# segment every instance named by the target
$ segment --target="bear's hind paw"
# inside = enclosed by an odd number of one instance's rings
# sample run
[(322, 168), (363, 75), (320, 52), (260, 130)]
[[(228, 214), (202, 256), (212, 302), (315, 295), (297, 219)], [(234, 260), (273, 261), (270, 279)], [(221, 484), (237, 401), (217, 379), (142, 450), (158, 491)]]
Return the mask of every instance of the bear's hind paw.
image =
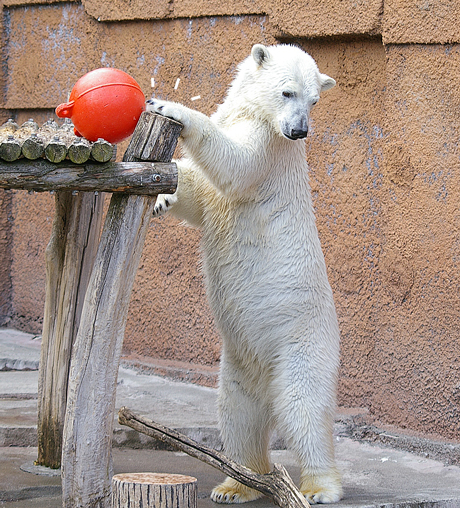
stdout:
[(243, 503), (255, 500), (263, 496), (261, 493), (242, 484), (231, 478), (227, 478), (224, 482), (213, 489), (211, 493), (211, 498), (214, 502), (224, 504)]
[(310, 504), (323, 503), (334, 503), (339, 501), (342, 497), (343, 492), (341, 484), (340, 475), (336, 472), (324, 475), (312, 476), (303, 479), (300, 490)]

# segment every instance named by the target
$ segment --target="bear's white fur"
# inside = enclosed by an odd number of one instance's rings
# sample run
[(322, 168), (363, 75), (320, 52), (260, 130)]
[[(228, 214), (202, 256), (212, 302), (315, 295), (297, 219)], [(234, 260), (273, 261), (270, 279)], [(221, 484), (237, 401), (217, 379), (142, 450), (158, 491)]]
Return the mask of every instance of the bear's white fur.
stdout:
[[(301, 490), (310, 502), (336, 502), (342, 494), (340, 475), (335, 464), (332, 434), (339, 352), (339, 333), (334, 303), (316, 227), (308, 178), (304, 138), (307, 134), (309, 115), (321, 92), (335, 86), (335, 81), (319, 71), (313, 59), (299, 48), (286, 45), (267, 47), (257, 44), (248, 58), (241, 63), (225, 101), (211, 118), (180, 104), (151, 99), (147, 108), (183, 123), (182, 139), (187, 158), (178, 161), (179, 181), (176, 194), (158, 196), (155, 211), (157, 215), (169, 209), (176, 216), (201, 229), (205, 276), (209, 301), (223, 340), (219, 394), (220, 426), (226, 452), (235, 460), (260, 473), (270, 472), (268, 449), (270, 431), (276, 426), (297, 456), (301, 467)], [(256, 499), (260, 494), (229, 478), (212, 491), (212, 500), (224, 503), (235, 503)]]

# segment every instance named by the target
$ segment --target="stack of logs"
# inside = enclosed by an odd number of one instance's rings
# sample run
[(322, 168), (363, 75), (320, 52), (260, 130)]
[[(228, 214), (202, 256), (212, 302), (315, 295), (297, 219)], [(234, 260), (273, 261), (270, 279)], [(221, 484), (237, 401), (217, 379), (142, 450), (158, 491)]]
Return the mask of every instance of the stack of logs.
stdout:
[(44, 158), (53, 163), (58, 163), (67, 159), (76, 164), (83, 164), (89, 160), (105, 163), (113, 159), (115, 155), (115, 146), (105, 140), (100, 139), (93, 143), (81, 137), (75, 136), (74, 127), (70, 120), (66, 119), (60, 127), (54, 120), (49, 120), (40, 127), (32, 119), (27, 121), (20, 127), (11, 118), (0, 127), (0, 159), (8, 162), (12, 162), (22, 158), (33, 160)]

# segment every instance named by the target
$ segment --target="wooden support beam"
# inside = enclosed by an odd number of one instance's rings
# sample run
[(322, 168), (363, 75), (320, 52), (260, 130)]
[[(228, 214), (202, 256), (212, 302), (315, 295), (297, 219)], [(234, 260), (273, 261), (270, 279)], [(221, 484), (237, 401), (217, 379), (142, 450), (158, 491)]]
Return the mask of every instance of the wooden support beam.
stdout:
[(46, 292), (38, 388), (38, 421), (37, 425), (38, 447), (37, 465), (53, 468), (59, 468), (61, 464), (62, 438), (66, 410), (68, 379), (72, 349), (78, 329), (86, 290), (95, 257), (102, 223), (104, 194), (95, 195), (91, 192), (83, 192), (74, 197), (70, 191), (60, 191), (55, 193), (55, 212), (50, 242), (45, 250), (46, 268)]
[(37, 192), (48, 191), (69, 191), (128, 192), (134, 194), (155, 196), (160, 193), (174, 193), (177, 183), (177, 167), (175, 163), (148, 162), (144, 161), (136, 162), (121, 162), (73, 164), (69, 161), (56, 164), (42, 159), (31, 162), (23, 159), (0, 165), (0, 188), (32, 190)]
[(259, 474), (233, 461), (220, 452), (201, 444), (178, 432), (132, 412), (124, 407), (119, 410), (118, 419), (119, 423), (130, 427), (137, 431), (160, 440), (216, 468), (241, 483), (270, 497), (275, 504), (283, 508), (309, 508), (310, 504), (295, 485), (284, 467), (278, 464), (274, 464), (274, 470), (267, 474)]

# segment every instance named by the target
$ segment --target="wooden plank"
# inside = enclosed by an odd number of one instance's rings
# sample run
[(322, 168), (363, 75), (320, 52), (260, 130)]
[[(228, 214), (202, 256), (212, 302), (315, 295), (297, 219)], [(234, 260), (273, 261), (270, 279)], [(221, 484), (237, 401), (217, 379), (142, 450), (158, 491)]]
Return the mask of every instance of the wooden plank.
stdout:
[(0, 165), (0, 188), (32, 190), (40, 192), (54, 190), (73, 191), (123, 192), (133, 194), (155, 196), (160, 193), (173, 193), (177, 185), (177, 167), (175, 163), (169, 162), (121, 162), (74, 164), (68, 161), (56, 164), (41, 159), (31, 162), (23, 159)]
[[(69, 379), (68, 400), (64, 431), (62, 470), (63, 504), (66, 508), (111, 508), (111, 479), (113, 472), (111, 451), (117, 375), (131, 291), (156, 198), (151, 196), (138, 196), (116, 193), (112, 197), (91, 276), (85, 298), (80, 325), (74, 347)], [(143, 119), (138, 125), (132, 139), (140, 140), (156, 133), (156, 129), (169, 129), (170, 120), (148, 113), (143, 113)], [(125, 162), (135, 160), (131, 142), (124, 157)], [(164, 141), (175, 147), (177, 137), (167, 136)], [(151, 160), (157, 160), (157, 154), (153, 152), (145, 155)]]

